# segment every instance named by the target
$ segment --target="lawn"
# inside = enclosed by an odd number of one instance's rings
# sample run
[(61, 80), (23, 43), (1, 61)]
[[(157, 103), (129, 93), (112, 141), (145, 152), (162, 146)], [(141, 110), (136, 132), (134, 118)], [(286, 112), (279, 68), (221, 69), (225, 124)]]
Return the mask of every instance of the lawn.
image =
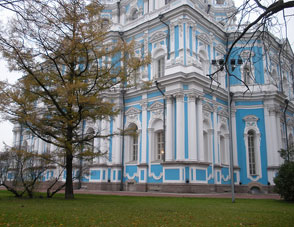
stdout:
[(33, 199), (24, 198), (20, 199), (15, 198), (6, 191), (0, 191), (0, 226), (104, 226), (245, 226), (293, 226), (294, 220), (294, 203), (288, 203), (283, 201), (271, 200), (261, 200), (237, 199), (235, 204), (232, 204), (230, 199), (194, 198), (140, 197), (88, 195), (76, 195), (75, 200), (64, 200), (61, 193), (52, 199), (41, 198)]

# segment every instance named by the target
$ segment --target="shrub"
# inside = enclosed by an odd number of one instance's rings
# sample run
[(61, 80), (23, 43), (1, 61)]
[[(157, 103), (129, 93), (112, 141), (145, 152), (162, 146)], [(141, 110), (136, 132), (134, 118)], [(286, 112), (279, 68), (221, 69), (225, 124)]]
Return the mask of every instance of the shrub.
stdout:
[(274, 180), (275, 185), (275, 190), (279, 195), (280, 193), (281, 197), (288, 201), (294, 201), (294, 162), (292, 161), (285, 161), (285, 163), (281, 165), (277, 174), (277, 175)]

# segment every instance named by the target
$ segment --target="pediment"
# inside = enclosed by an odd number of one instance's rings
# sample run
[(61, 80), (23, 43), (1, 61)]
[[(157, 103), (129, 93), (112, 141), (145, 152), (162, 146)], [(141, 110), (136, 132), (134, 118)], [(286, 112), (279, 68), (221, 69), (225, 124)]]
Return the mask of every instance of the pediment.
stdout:
[(156, 42), (160, 41), (165, 39), (167, 35), (165, 32), (161, 31), (157, 32), (151, 36), (150, 41), (151, 42), (153, 43)]
[(156, 101), (158, 102), (155, 102), (149, 106), (148, 110), (151, 111), (158, 110), (159, 109), (163, 109), (163, 105), (164, 107), (163, 103)]
[(213, 43), (212, 42), (212, 36), (208, 34), (204, 33), (202, 33), (198, 35), (198, 39), (204, 43), (209, 44)]
[(128, 109), (125, 113), (125, 115), (133, 115), (138, 114), (142, 111), (134, 107), (132, 107)]

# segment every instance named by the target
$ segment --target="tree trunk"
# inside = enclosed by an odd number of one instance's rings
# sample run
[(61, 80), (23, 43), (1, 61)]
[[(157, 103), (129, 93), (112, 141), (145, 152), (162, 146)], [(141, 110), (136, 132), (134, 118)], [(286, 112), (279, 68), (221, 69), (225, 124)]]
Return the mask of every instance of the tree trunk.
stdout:
[(73, 199), (74, 197), (73, 188), (72, 171), (72, 165), (73, 157), (71, 153), (69, 152), (67, 152), (66, 157), (66, 177), (65, 194), (65, 199)]

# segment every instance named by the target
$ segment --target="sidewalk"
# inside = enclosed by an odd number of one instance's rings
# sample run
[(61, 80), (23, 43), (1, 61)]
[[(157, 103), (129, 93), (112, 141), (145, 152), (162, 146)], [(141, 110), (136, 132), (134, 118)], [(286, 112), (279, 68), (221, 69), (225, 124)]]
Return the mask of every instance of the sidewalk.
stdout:
[[(105, 191), (89, 190), (81, 189), (79, 190), (75, 190), (74, 193), (77, 194), (88, 194), (107, 195), (128, 196), (137, 196), (158, 197), (180, 197), (201, 198), (232, 198), (232, 197), (231, 193), (209, 193), (205, 194), (201, 193), (202, 194), (184, 193), (175, 193), (153, 192), (142, 192), (120, 191)], [(257, 194), (239, 193), (235, 193), (235, 198), (240, 199), (272, 199), (279, 200), (281, 199), (279, 195), (277, 194)]]

